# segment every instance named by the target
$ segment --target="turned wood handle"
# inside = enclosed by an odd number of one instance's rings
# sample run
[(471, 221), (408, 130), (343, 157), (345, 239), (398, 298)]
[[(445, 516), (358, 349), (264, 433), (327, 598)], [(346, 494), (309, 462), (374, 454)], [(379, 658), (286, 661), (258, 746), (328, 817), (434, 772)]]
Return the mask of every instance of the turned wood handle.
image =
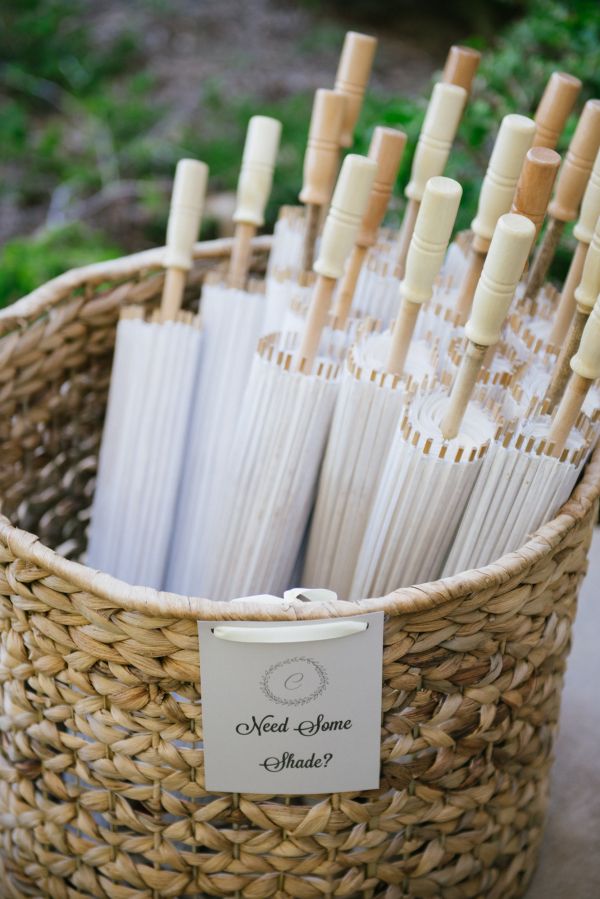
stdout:
[(533, 145), (554, 149), (572, 111), (582, 86), (581, 80), (565, 72), (553, 72), (547, 84), (534, 116), (536, 130)]
[(350, 154), (345, 157), (334, 192), (322, 234), (318, 258), (314, 265), (314, 271), (319, 275), (332, 279), (339, 279), (343, 273), (345, 263), (355, 242), (367, 205), (377, 167), (374, 161), (363, 156)]
[(438, 274), (446, 252), (458, 210), (462, 192), (460, 184), (454, 180), (440, 175), (428, 180), (417, 218), (406, 261), (405, 275), (400, 288), (403, 299), (419, 305), (432, 297), (434, 281)]
[(453, 45), (450, 49), (442, 75), (442, 82), (458, 85), (466, 90), (468, 95), (471, 92), (472, 84), (481, 60), (481, 53), (473, 48), (459, 45)]
[(303, 167), (303, 186), (299, 197), (302, 203), (323, 206), (329, 202), (334, 181), (336, 176), (339, 157), (339, 144), (345, 105), (345, 98), (332, 90), (318, 89), (315, 94)]
[(594, 99), (586, 102), (558, 176), (554, 197), (549, 206), (549, 214), (554, 218), (564, 222), (574, 221), (576, 217), (596, 155), (600, 146), (600, 100)]
[(600, 377), (600, 297), (596, 302), (585, 325), (577, 353), (572, 357), (570, 365), (573, 372), (586, 379), (595, 380)]
[(516, 189), (510, 212), (522, 215), (530, 219), (536, 227), (536, 236), (538, 235), (542, 225), (560, 164), (560, 155), (554, 150), (541, 146), (530, 148), (526, 155)]
[(596, 224), (585, 258), (581, 279), (574, 293), (574, 298), (580, 310), (589, 313), (594, 306), (600, 292), (600, 216)]
[(454, 140), (466, 101), (467, 93), (465, 89), (457, 85), (445, 83), (437, 83), (434, 87), (419, 137), (413, 160), (410, 180), (405, 190), (406, 197), (420, 202), (423, 196), (426, 184), (430, 177), (442, 175)]
[(335, 81), (335, 91), (345, 98), (343, 121), (340, 137), (340, 146), (349, 148), (353, 142), (353, 134), (360, 112), (364, 95), (370, 76), (374, 57), (377, 45), (377, 39), (368, 35), (350, 31), (346, 33)]
[(576, 239), (590, 245), (600, 213), (600, 151), (599, 149), (585, 191), (581, 204), (579, 218), (574, 228), (574, 235)]
[(260, 228), (264, 223), (264, 213), (271, 189), (274, 169), (279, 146), (282, 124), (274, 118), (259, 115), (251, 117), (248, 126), (237, 188), (237, 206), (232, 220), (236, 223), (244, 222)]
[(366, 212), (363, 219), (357, 242), (360, 246), (367, 247), (371, 246), (376, 242), (378, 230), (383, 220), (396, 179), (406, 142), (406, 134), (400, 130), (379, 126), (375, 128), (368, 152), (368, 158), (376, 163), (376, 172)]
[(491, 155), (485, 177), (480, 192), (476, 217), (472, 222), (471, 227), (475, 236), (486, 245), (474, 245), (475, 249), (485, 251), (489, 245), (499, 218), (509, 212), (525, 156), (531, 145), (535, 131), (535, 125), (532, 119), (518, 114), (509, 114), (503, 118)]
[(172, 193), (166, 235), (166, 247), (164, 259), (164, 268), (176, 268), (188, 271), (192, 265), (192, 249), (197, 238), (204, 204), (208, 177), (208, 166), (201, 161), (190, 159), (182, 159), (177, 164)]
[(516, 286), (521, 276), (535, 236), (535, 227), (529, 219), (519, 215), (509, 213), (500, 217), (495, 230), (478, 285), (475, 292), (470, 318), (465, 327), (465, 332), (468, 339), (479, 346), (493, 346), (500, 339), (502, 327), (512, 300)]

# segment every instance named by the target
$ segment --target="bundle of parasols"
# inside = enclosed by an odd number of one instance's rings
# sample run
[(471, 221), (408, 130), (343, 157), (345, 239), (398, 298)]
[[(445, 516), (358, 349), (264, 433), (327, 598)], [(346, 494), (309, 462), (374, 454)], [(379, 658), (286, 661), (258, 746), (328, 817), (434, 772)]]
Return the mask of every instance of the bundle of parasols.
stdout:
[[(567, 500), (599, 435), (600, 314), (600, 100), (586, 101), (563, 159), (555, 149), (578, 98), (581, 82), (565, 73), (553, 73), (533, 118), (511, 113), (500, 122), (470, 230), (451, 239), (463, 190), (443, 173), (478, 69), (479, 53), (466, 47), (452, 47), (440, 81), (434, 86), (414, 153), (400, 233), (382, 225), (407, 141), (403, 131), (376, 126), (367, 157), (348, 153), (372, 67), (376, 40), (353, 31), (346, 36), (334, 87), (316, 91), (308, 134), (299, 207), (282, 207), (272, 240), (265, 279), (252, 278), (253, 238), (263, 224), (282, 130), (275, 119), (256, 115), (249, 122), (239, 178), (231, 261), (205, 279), (198, 315), (181, 308), (200, 223), (208, 173), (203, 162), (182, 159), (176, 170), (164, 256), (165, 276), (161, 308), (149, 316), (141, 308), (125, 307), (120, 318), (90, 531), (88, 563), (134, 584), (221, 600), (253, 595), (280, 595), (293, 584), (330, 589), (343, 599), (357, 600), (483, 566), (516, 549)], [(548, 270), (566, 225), (575, 222), (576, 251), (560, 294), (547, 280)]]

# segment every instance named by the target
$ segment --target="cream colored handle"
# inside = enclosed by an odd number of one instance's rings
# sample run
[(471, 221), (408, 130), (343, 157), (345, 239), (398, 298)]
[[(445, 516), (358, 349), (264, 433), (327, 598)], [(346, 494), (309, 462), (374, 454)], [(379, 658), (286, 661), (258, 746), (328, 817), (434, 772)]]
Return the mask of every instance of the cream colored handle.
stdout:
[(340, 137), (340, 144), (343, 148), (352, 146), (354, 129), (359, 117), (364, 95), (370, 76), (374, 57), (377, 45), (377, 39), (368, 35), (350, 31), (346, 33), (335, 81), (335, 91), (345, 98), (345, 104), (343, 122)]
[(466, 89), (453, 84), (438, 83), (434, 87), (420, 134), (413, 161), (410, 180), (405, 190), (406, 197), (420, 202), (423, 196), (426, 184), (430, 177), (442, 175), (453, 143), (464, 108), (467, 96)]
[(582, 200), (579, 218), (574, 228), (574, 235), (577, 240), (587, 244), (591, 243), (598, 218), (600, 215), (600, 149), (597, 154), (591, 174)]
[(535, 236), (535, 227), (530, 220), (522, 216), (509, 213), (502, 216), (498, 221), (478, 285), (475, 292), (470, 318), (465, 327), (465, 332), (468, 339), (479, 346), (492, 346), (500, 339), (502, 327), (512, 300), (516, 286), (521, 276)]
[(580, 282), (574, 293), (575, 300), (581, 311), (590, 311), (594, 306), (600, 290), (600, 217), (599, 217), (586, 254)]
[(323, 206), (329, 202), (338, 167), (341, 128), (342, 128), (345, 104), (345, 98), (332, 90), (318, 89), (315, 94), (303, 167), (303, 185), (299, 198), (302, 203)]
[[(532, 119), (516, 114), (509, 114), (503, 118), (492, 152), (479, 197), (477, 213), (471, 227), (476, 237), (485, 242), (490, 242), (499, 218), (510, 211), (516, 187), (526, 154), (531, 146), (535, 132), (535, 125)], [(486, 251), (487, 246), (475, 246), (475, 249)]]
[(318, 259), (314, 265), (314, 272), (327, 278), (338, 279), (343, 275), (345, 263), (356, 240), (359, 228), (366, 209), (377, 167), (376, 163), (366, 157), (353, 154), (345, 156), (322, 233)]
[(378, 230), (383, 220), (396, 179), (406, 142), (406, 133), (395, 129), (379, 126), (375, 128), (368, 152), (368, 158), (376, 163), (377, 168), (366, 212), (363, 218), (360, 232), (356, 244), (365, 247), (371, 246), (376, 242)]
[(554, 72), (549, 79), (535, 114), (536, 131), (533, 146), (554, 149), (572, 111), (582, 86), (581, 80), (567, 73), (561, 72)]
[(594, 306), (584, 328), (578, 350), (571, 360), (571, 369), (581, 377), (591, 380), (595, 380), (600, 377), (600, 296)]
[(472, 84), (481, 60), (481, 53), (473, 48), (459, 45), (453, 45), (450, 49), (442, 75), (442, 82), (458, 85), (470, 93), (472, 88)]
[(249, 120), (237, 189), (237, 206), (232, 220), (236, 223), (244, 222), (260, 228), (264, 223), (264, 213), (271, 189), (275, 164), (278, 151), (281, 132), (281, 123), (276, 119), (264, 116), (254, 116)]
[(593, 99), (586, 102), (559, 174), (554, 197), (549, 207), (549, 214), (554, 218), (564, 222), (574, 221), (576, 217), (596, 155), (600, 146), (600, 100)]
[(192, 249), (197, 238), (204, 205), (208, 175), (208, 166), (201, 161), (190, 159), (182, 159), (177, 164), (171, 199), (167, 228), (164, 261), (165, 268), (176, 268), (188, 271), (192, 265)]
[(405, 275), (400, 287), (402, 298), (412, 303), (421, 304), (432, 297), (434, 281), (438, 274), (446, 252), (458, 210), (463, 189), (457, 181), (443, 176), (438, 176), (428, 180), (417, 218), (406, 261)]
[(531, 220), (536, 228), (536, 237), (541, 228), (554, 183), (560, 164), (560, 155), (553, 150), (542, 146), (533, 147), (527, 152), (519, 178), (510, 212), (526, 216)]

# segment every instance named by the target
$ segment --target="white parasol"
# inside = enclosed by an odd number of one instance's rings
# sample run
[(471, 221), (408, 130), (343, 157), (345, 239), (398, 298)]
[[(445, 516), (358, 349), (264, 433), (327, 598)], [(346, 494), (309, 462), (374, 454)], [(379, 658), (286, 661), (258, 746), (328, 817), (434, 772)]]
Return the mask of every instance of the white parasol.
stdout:
[(207, 595), (221, 599), (261, 592), (280, 594), (289, 584), (309, 515), (336, 394), (340, 358), (324, 358), (319, 347), (330, 298), (353, 244), (366, 207), (376, 165), (363, 157), (350, 155), (345, 158), (325, 225), (315, 269), (317, 279), (303, 336), (265, 338), (254, 359), (240, 417), (227, 461), (227, 483), (219, 499), (212, 524), (207, 527), (203, 538), (210, 542)]
[(388, 453), (357, 562), (350, 598), (355, 599), (370, 595), (380, 595), (398, 587), (439, 577), (484, 456), (497, 429), (495, 418), (481, 403), (470, 403), (486, 349), (498, 341), (503, 321), (525, 263), (534, 235), (534, 225), (523, 217), (509, 214), (499, 219), (475, 295), (471, 317), (466, 327), (468, 346), (449, 398), (439, 390), (416, 396), (408, 408)]
[(256, 115), (249, 123), (238, 186), (237, 204), (235, 213), (236, 229), (228, 285), (210, 278), (202, 293), (203, 351), (191, 411), (185, 459), (180, 480), (179, 493), (166, 577), (166, 589), (186, 594), (204, 592), (203, 572), (206, 566), (204, 532), (213, 515), (213, 506), (220, 494), (227, 454), (236, 426), (264, 314), (264, 297), (261, 286), (253, 283), (247, 284), (247, 271), (250, 260), (250, 240), (257, 228), (263, 224), (265, 207), (270, 193), (281, 128), (278, 120)]
[[(376, 334), (365, 337), (352, 349), (346, 362), (319, 483), (302, 583), (329, 586), (344, 598), (349, 595), (356, 560), (375, 494), (382, 467), (405, 402), (415, 387), (433, 382), (435, 369), (429, 348), (415, 342), (399, 356), (396, 329), (393, 334)], [(456, 216), (462, 191), (457, 182), (438, 176), (427, 183), (407, 258), (406, 275), (400, 287), (401, 312), (412, 306), (418, 308), (432, 295), (434, 282), (444, 257)]]
[(197, 236), (205, 193), (208, 170), (205, 163), (183, 159), (177, 166), (168, 225), (165, 264), (167, 271), (160, 310), (147, 319), (143, 309), (132, 307), (124, 309), (118, 325), (108, 407), (100, 456), (98, 477), (92, 512), (87, 563), (132, 583), (160, 588), (162, 584), (174, 512), (193, 388), (199, 357), (201, 336), (198, 319), (180, 309), (187, 272), (192, 265), (192, 247)]

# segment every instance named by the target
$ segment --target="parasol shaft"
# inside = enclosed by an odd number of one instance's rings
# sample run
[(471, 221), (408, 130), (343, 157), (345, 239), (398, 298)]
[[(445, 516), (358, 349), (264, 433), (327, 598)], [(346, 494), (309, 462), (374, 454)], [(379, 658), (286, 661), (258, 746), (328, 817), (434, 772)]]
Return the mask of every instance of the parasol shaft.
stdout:
[(476, 344), (469, 341), (450, 396), (449, 404), (441, 424), (441, 429), (444, 439), (449, 440), (457, 436), (486, 354), (488, 347)]
[(572, 428), (575, 424), (589, 390), (593, 383), (593, 379), (588, 379), (573, 371), (551, 426), (549, 434), (549, 442), (552, 456), (560, 457)]
[(334, 327), (337, 329), (344, 329), (349, 314), (360, 272), (368, 251), (368, 247), (356, 244), (352, 251), (338, 289), (334, 310)]
[(401, 375), (404, 370), (410, 346), (420, 311), (420, 305), (403, 298), (393, 330), (390, 351), (387, 364), (387, 369), (390, 373)]
[(553, 444), (552, 454), (560, 457), (571, 430), (576, 421), (589, 389), (600, 374), (600, 296), (593, 307), (586, 303), (581, 304), (578, 297), (578, 312), (582, 311), (581, 305), (590, 311), (582, 331), (577, 352), (569, 361), (572, 374), (552, 423), (548, 440)]
[(563, 342), (567, 334), (576, 309), (575, 292), (580, 282), (588, 249), (588, 244), (578, 241), (561, 293), (551, 332), (548, 339), (549, 343), (560, 346)]
[(243, 289), (246, 281), (251, 259), (252, 247), (252, 240), (256, 233), (256, 225), (247, 222), (241, 221), (236, 224), (232, 250), (230, 267), (228, 280), (231, 287)]
[(556, 367), (546, 394), (546, 399), (549, 403), (551, 409), (556, 406), (563, 394), (571, 373), (570, 361), (577, 351), (585, 325), (589, 316), (589, 309), (584, 312), (577, 308), (573, 317), (559, 356)]
[(162, 297), (161, 302), (161, 317), (163, 321), (170, 321), (176, 319), (181, 307), (187, 276), (187, 271), (181, 268), (169, 267), (166, 271)]
[(551, 217), (531, 267), (525, 293), (526, 297), (534, 301), (544, 282), (562, 235), (566, 222)]
[(467, 262), (467, 266), (460, 286), (455, 309), (457, 315), (463, 324), (466, 320), (471, 308), (476, 287), (483, 269), (487, 251), (478, 251), (472, 244), (469, 248)]
[(309, 308), (305, 325), (297, 357), (297, 369), (310, 373), (315, 358), (317, 354), (322, 332), (326, 324), (331, 301), (337, 280), (320, 274), (317, 279)]
[(400, 279), (404, 277), (406, 264), (406, 259), (410, 245), (420, 207), (420, 199), (409, 199), (406, 207), (398, 240), (397, 275)]
[(303, 255), (302, 268), (305, 273), (312, 271), (314, 260), (314, 252), (319, 228), (321, 208), (318, 204), (306, 203), (306, 227), (303, 248)]

